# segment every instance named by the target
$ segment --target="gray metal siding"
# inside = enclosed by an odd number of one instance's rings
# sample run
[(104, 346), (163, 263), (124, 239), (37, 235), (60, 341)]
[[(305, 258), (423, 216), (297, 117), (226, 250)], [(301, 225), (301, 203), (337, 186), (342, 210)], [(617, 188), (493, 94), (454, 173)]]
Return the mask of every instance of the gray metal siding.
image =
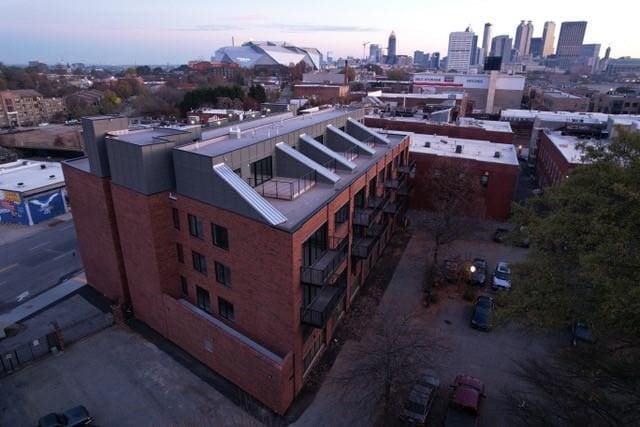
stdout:
[(145, 188), (143, 174), (143, 163), (141, 147), (114, 139), (108, 138), (105, 142), (111, 174), (111, 179), (114, 183), (145, 194)]
[(128, 129), (128, 119), (124, 117), (86, 117), (82, 119), (83, 137), (85, 144), (85, 148), (89, 161), (91, 174), (101, 177), (106, 177), (110, 176), (110, 168), (107, 151), (105, 144), (105, 134), (111, 131)]

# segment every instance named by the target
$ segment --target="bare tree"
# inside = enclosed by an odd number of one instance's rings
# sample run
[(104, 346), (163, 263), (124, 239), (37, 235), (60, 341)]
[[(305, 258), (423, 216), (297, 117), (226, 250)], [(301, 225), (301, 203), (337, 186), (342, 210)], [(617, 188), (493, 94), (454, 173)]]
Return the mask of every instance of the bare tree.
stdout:
[(427, 202), (427, 211), (424, 217), (422, 225), (432, 239), (433, 247), (424, 290), (429, 293), (434, 281), (439, 274), (438, 268), (440, 252), (444, 246), (458, 239), (468, 231), (470, 217), (477, 216), (480, 206), (480, 194), (482, 190), (480, 183), (480, 176), (475, 175), (471, 170), (449, 159), (443, 158), (437, 158), (432, 164), (428, 173), (420, 178), (423, 182), (417, 184), (426, 189), (425, 193), (429, 195)]
[(397, 419), (403, 398), (420, 373), (429, 366), (430, 359), (429, 355), (435, 352), (434, 344), (418, 327), (412, 316), (400, 315), (391, 309), (381, 312), (372, 318), (370, 328), (364, 337), (351, 348), (345, 350), (345, 368), (330, 376), (330, 380), (340, 386), (343, 401), (365, 407), (369, 410), (373, 421), (376, 419), (384, 425), (390, 425)]

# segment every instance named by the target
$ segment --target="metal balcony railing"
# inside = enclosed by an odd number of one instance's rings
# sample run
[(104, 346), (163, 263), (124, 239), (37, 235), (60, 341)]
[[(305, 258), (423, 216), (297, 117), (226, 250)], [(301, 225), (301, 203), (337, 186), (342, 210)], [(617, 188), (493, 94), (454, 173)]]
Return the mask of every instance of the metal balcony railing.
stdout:
[(408, 163), (409, 164), (402, 165), (398, 167), (398, 172), (402, 174), (410, 174), (415, 173), (416, 167), (416, 162), (415, 160)]
[[(263, 197), (287, 200), (293, 200), (308, 190), (316, 184), (316, 171), (312, 171), (302, 176), (294, 178), (284, 177), (275, 177), (254, 187), (254, 190)], [(249, 178), (248, 181), (250, 185), (253, 183), (253, 178)]]
[(414, 184), (412, 180), (406, 180), (406, 181), (402, 183), (398, 189), (398, 190), (397, 194), (401, 196), (408, 196), (411, 192), (414, 186)]
[(376, 245), (378, 238), (372, 237), (367, 237), (363, 238), (359, 238), (354, 241), (352, 248), (352, 255), (358, 258), (365, 259), (369, 257), (373, 250)]
[(325, 286), (316, 296), (312, 302), (306, 307), (301, 307), (301, 322), (316, 328), (323, 328), (333, 313), (339, 303), (341, 298), (345, 291), (345, 287)]
[(377, 223), (370, 226), (367, 230), (367, 235), (370, 237), (376, 238), (380, 238), (385, 232), (388, 227), (388, 223), (386, 221), (382, 223)]
[(314, 263), (309, 266), (305, 266), (301, 267), (301, 282), (319, 286), (324, 286), (346, 258), (348, 254), (348, 235), (341, 237), (330, 237), (329, 242), (330, 246)]

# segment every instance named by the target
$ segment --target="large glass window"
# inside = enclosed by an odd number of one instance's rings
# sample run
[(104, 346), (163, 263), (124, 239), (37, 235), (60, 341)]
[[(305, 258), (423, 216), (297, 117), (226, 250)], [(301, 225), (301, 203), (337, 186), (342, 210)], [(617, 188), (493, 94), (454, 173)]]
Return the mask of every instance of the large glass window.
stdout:
[(349, 203), (347, 203), (341, 207), (335, 214), (334, 220), (335, 220), (336, 225), (342, 224), (348, 221), (349, 213)]
[(172, 208), (172, 213), (174, 228), (178, 230), (180, 230), (180, 217), (179, 212), (177, 208)]
[(354, 197), (354, 201), (356, 209), (357, 208), (364, 208), (365, 204), (365, 190), (363, 187)]
[(369, 197), (375, 197), (377, 194), (377, 177), (374, 177), (370, 180), (369, 185)]
[(303, 244), (303, 266), (311, 266), (327, 249), (327, 225), (326, 223), (313, 233)]
[(270, 156), (263, 159), (259, 160), (255, 162), (250, 165), (251, 175), (251, 185), (255, 187), (273, 178), (272, 163), (272, 159)]

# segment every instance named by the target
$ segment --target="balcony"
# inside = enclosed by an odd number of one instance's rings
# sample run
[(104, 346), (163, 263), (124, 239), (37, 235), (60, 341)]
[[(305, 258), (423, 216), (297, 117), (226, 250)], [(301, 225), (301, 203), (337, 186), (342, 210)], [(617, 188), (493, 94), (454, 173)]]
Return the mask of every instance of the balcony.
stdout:
[(408, 196), (411, 192), (414, 186), (413, 181), (411, 180), (405, 180), (400, 186), (398, 189), (397, 194), (400, 196)]
[(406, 203), (404, 202), (395, 202), (387, 205), (384, 210), (385, 214), (388, 214), (394, 216), (398, 215), (402, 210), (405, 207)]
[(367, 227), (375, 221), (379, 214), (384, 208), (388, 202), (388, 199), (385, 197), (378, 197), (370, 196), (367, 200), (367, 207), (365, 208), (356, 207), (354, 211), (353, 224)]
[(316, 296), (309, 306), (305, 307), (301, 307), (301, 322), (310, 326), (321, 329), (325, 326), (329, 318), (330, 318), (344, 293), (345, 287), (325, 286)]
[(382, 223), (377, 223), (370, 226), (367, 230), (367, 236), (375, 238), (380, 238), (385, 232), (388, 226), (388, 224), (386, 221)]
[[(291, 201), (295, 199), (311, 188), (316, 184), (316, 172), (313, 171), (300, 177), (294, 178), (277, 176), (254, 187), (254, 190), (259, 194), (264, 197)], [(248, 179), (249, 184), (252, 185), (253, 179)]]
[(379, 239), (378, 237), (367, 237), (354, 240), (352, 251), (352, 255), (358, 258), (364, 259), (368, 258), (373, 251), (377, 244)]
[(388, 189), (391, 189), (396, 190), (403, 185), (403, 184), (407, 179), (406, 180), (407, 175), (399, 175), (401, 176), (397, 179), (389, 179), (384, 182), (384, 187)]
[(401, 174), (415, 174), (416, 168), (416, 164), (415, 159), (413, 162), (412, 160), (409, 164), (403, 165), (398, 167), (398, 172)]
[(326, 250), (311, 266), (301, 267), (301, 282), (318, 286), (324, 286), (346, 258), (348, 253), (348, 236), (342, 237), (331, 237), (329, 241), (331, 249)]

